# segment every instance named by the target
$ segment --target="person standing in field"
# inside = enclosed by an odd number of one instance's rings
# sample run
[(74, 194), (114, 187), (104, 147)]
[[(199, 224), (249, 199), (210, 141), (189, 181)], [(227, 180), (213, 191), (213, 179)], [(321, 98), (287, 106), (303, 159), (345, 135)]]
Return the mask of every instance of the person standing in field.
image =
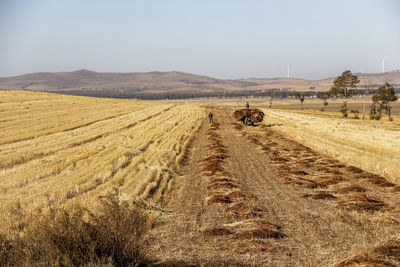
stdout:
[(212, 123), (213, 123), (213, 114), (211, 111), (208, 116), (209, 118), (209, 122)]
[(249, 104), (250, 103), (246, 102), (246, 107), (247, 111), (249, 108)]

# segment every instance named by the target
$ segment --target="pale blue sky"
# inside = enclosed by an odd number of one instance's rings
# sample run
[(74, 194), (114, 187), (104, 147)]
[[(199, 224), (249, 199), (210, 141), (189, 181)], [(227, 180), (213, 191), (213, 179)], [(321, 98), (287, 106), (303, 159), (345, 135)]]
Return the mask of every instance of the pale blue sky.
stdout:
[(345, 69), (350, 69), (355, 72), (380, 72), (380, 58), (387, 57), (384, 70), (400, 69), (400, 0), (294, 1), (219, 0), (186, 1), (148, 0), (138, 1), (106, 0), (0, 0), (0, 77), (43, 71), (71, 71), (83, 68), (103, 72), (143, 72), (156, 70), (163, 71), (176, 70), (222, 78), (265, 77), (283, 77), (287, 75), (287, 64), (292, 64), (292, 77), (316, 79), (337, 75)]

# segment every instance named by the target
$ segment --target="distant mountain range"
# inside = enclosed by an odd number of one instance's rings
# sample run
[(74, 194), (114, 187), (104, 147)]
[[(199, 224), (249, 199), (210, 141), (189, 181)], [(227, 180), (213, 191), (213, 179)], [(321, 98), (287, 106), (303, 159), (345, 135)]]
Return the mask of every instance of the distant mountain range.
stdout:
[[(335, 77), (319, 80), (310, 80), (294, 78), (254, 78), (227, 80), (214, 78), (206, 76), (174, 71), (170, 72), (124, 73), (103, 73), (86, 70), (85, 69), (71, 72), (58, 72), (54, 73), (46, 72), (27, 74), (11, 77), (6, 77), (0, 78), (0, 89), (39, 91), (66, 93), (85, 95), (97, 95), (105, 91), (107, 96), (122, 95), (133, 96), (155, 94), (202, 94), (223, 92), (252, 91), (272, 89), (289, 90), (327, 90), (331, 87)], [(369, 84), (377, 86), (387, 82), (400, 86), (400, 71), (393, 71), (382, 73), (356, 73), (360, 79), (360, 85)]]

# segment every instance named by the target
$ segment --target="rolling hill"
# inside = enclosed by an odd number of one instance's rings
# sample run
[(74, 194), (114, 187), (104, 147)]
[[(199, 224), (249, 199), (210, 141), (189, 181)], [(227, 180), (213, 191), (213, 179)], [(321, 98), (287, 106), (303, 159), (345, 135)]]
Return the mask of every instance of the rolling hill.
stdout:
[(91, 90), (115, 90), (116, 92), (127, 91), (137, 91), (135, 92), (145, 91), (151, 93), (157, 93), (173, 91), (189, 90), (196, 90), (200, 88), (205, 91), (212, 91), (221, 88), (234, 89), (229, 87), (236, 84), (235, 82), (222, 80), (200, 75), (174, 71), (170, 72), (156, 72), (158, 71), (143, 73), (101, 73), (82, 69), (77, 71), (51, 73), (45, 72), (28, 74), (12, 77), (0, 78), (0, 87), (6, 89), (20, 89), (36, 91), (45, 91), (49, 90), (56, 91), (67, 91), (80, 89)]
[[(198, 94), (217, 93), (223, 91), (228, 92), (248, 90), (253, 91), (271, 89), (304, 90), (328, 90), (333, 83), (334, 77), (320, 80), (310, 80), (295, 78), (254, 78), (230, 80), (219, 79), (206, 76), (174, 71), (170, 72), (124, 73), (102, 73), (82, 69), (77, 71), (69, 72), (58, 72), (54, 73), (46, 72), (27, 74), (11, 77), (6, 77), (0, 78), (0, 89), (39, 91), (87, 95), (116, 96), (122, 96), (133, 97), (142, 95), (161, 94)], [(396, 85), (400, 85), (400, 71), (393, 71), (384, 73), (357, 73), (361, 81), (360, 86), (369, 83), (373, 86), (382, 84), (386, 81)]]

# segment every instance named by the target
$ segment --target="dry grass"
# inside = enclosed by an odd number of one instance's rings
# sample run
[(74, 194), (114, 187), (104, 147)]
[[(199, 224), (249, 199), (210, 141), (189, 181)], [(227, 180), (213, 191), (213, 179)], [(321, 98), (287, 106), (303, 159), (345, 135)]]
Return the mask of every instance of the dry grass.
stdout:
[(297, 141), (338, 160), (344, 163), (353, 165), (373, 173), (384, 176), (394, 183), (400, 183), (400, 148), (399, 144), (400, 136), (400, 118), (395, 117), (395, 122), (378, 121), (346, 119), (340, 117), (338, 113), (325, 113), (314, 111), (289, 111), (264, 109), (266, 116), (264, 123), (278, 125), (274, 129), (287, 134)]
[(179, 105), (131, 100), (102, 99), (48, 94), (10, 91), (0, 91), (1, 98), (0, 109), (0, 235), (9, 237), (18, 236), (25, 228), (15, 231), (15, 225), (24, 222), (33, 214), (45, 214), (52, 210), (64, 209), (68, 213), (79, 206), (93, 212), (97, 210), (98, 204), (95, 200), (101, 195), (105, 195), (113, 187), (119, 187), (121, 199), (128, 202), (143, 201), (161, 204), (168, 196), (171, 185), (179, 174), (181, 164), (185, 157), (185, 151), (193, 135), (205, 117), (204, 109), (196, 105)]
[(87, 264), (98, 265), (133, 266), (144, 261), (143, 253), (142, 236), (147, 230), (148, 213), (138, 203), (119, 200), (119, 191), (115, 189), (98, 200), (99, 210), (93, 213), (79, 205), (74, 206), (74, 209), (62, 209), (52, 208), (45, 213), (39, 214), (32, 214), (17, 222), (20, 229), (16, 235), (0, 235), (0, 266), (75, 266)]

